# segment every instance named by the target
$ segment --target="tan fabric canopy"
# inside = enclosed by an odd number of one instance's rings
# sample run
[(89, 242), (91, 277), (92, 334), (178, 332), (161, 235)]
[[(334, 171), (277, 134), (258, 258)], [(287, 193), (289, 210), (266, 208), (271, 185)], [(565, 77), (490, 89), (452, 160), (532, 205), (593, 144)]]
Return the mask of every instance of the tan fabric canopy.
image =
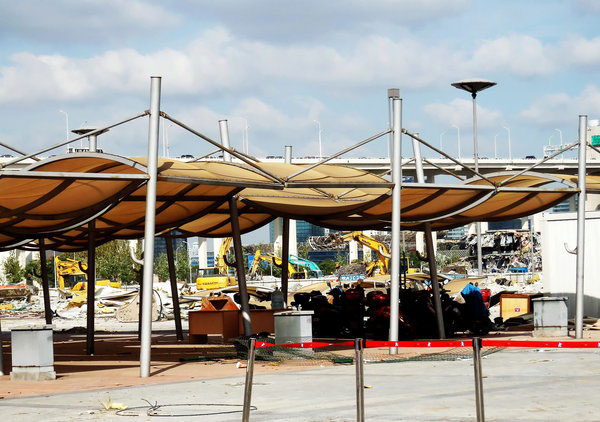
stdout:
[[(182, 162), (175, 160), (159, 159), (156, 210), (156, 232), (163, 236), (183, 236), (224, 237), (232, 234), (229, 199), (235, 196), (242, 233), (250, 232), (280, 216), (309, 221), (322, 226), (339, 229), (379, 229), (389, 227), (392, 207), (391, 182), (361, 170), (335, 165), (322, 165), (308, 170), (306, 166), (278, 163), (257, 163), (255, 168), (249, 165), (221, 162)], [(49, 249), (76, 250), (87, 248), (89, 229), (87, 222), (94, 219), (97, 244), (116, 238), (141, 238), (144, 232), (146, 189), (145, 158), (130, 159), (104, 154), (70, 154), (38, 162), (22, 171), (3, 171), (0, 175), (0, 247), (33, 247), (31, 240), (44, 237)], [(516, 176), (513, 171), (471, 179), (455, 185), (405, 183), (401, 189), (402, 226), (408, 229), (420, 229), (424, 222), (430, 221), (434, 229), (450, 228), (476, 221), (506, 220), (536, 213), (563, 201), (576, 192), (575, 177), (532, 173)], [(600, 188), (600, 177), (590, 176), (588, 182), (592, 188)]]

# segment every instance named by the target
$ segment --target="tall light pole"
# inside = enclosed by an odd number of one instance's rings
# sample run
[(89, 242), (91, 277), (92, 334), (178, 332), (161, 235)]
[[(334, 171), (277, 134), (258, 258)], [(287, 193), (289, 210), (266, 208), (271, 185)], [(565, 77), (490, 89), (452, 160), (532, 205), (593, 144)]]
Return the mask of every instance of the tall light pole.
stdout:
[(549, 138), (549, 146), (553, 144), (551, 144), (551, 139), (553, 138), (554, 134), (552, 134)]
[[(440, 132), (440, 150), (444, 151), (443, 150), (443, 136), (445, 133), (445, 132), (444, 130), (441, 134)], [(442, 156), (441, 154), (441, 158), (444, 158), (443, 154)]]
[(461, 144), (460, 133), (460, 129), (458, 126), (454, 125), (452, 125), (452, 127), (457, 129), (457, 135), (458, 153), (458, 159), (462, 158), (461, 157)]
[(249, 152), (249, 146), (248, 131), (249, 127), (247, 118), (241, 118), (244, 122), (243, 137), (242, 141), (243, 141), (242, 149), (247, 155)]
[(318, 126), (318, 134), (319, 152), (319, 156), (320, 160), (323, 156), (322, 155), (322, 136), (321, 125), (319, 121), (315, 120), (314, 121)]
[(509, 160), (512, 161), (511, 141), (511, 132), (509, 127), (503, 126), (503, 128), (507, 131), (508, 135), (508, 146), (509, 156)]
[[(62, 110), (59, 110), (59, 112), (65, 115), (66, 121), (66, 139), (67, 141), (70, 137), (69, 133), (69, 124), (68, 113)], [(67, 147), (67, 152), (69, 147), (70, 149), (70, 143)]]
[(555, 132), (556, 130), (559, 134), (560, 142), (561, 147), (563, 145), (563, 141), (562, 132), (560, 129), (555, 129)]
[[(477, 108), (476, 101), (476, 97), (478, 92), (489, 88), (497, 84), (491, 81), (480, 79), (471, 79), (457, 82), (451, 84), (456, 88), (469, 92), (471, 94), (473, 102), (473, 133), (474, 155), (474, 159), (475, 171), (479, 171), (478, 160), (477, 120), (477, 116), (476, 112)], [(481, 277), (483, 273), (482, 255), (481, 244), (481, 226), (480, 222), (476, 222), (477, 240), (477, 251), (478, 273)]]

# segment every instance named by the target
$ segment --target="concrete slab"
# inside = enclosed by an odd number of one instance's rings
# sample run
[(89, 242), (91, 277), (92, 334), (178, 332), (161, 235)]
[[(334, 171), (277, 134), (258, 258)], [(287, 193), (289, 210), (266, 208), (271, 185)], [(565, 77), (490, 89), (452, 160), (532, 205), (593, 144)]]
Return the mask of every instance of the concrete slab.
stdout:
[[(596, 350), (527, 350), (507, 349), (485, 357), (482, 362), (486, 420), (498, 422), (561, 421), (567, 420), (596, 421), (600, 420), (596, 394), (600, 387), (600, 352)], [(16, 421), (42, 420), (47, 421), (121, 421), (125, 420), (166, 421), (173, 417), (147, 416), (125, 417), (102, 411), (99, 400), (122, 402), (131, 407), (148, 405), (144, 400), (166, 406), (157, 411), (188, 416), (177, 417), (178, 421), (198, 420), (201, 413), (236, 411), (232, 406), (218, 407), (214, 404), (241, 405), (244, 387), (243, 376), (235, 377), (74, 393), (0, 400), (0, 412), (7, 420)], [(472, 360), (459, 361), (416, 361), (365, 365), (365, 384), (372, 387), (365, 390), (366, 421), (475, 421), (474, 386)], [(322, 367), (311, 370), (256, 375), (252, 403), (258, 408), (250, 415), (253, 421), (341, 422), (355, 420), (354, 366)], [(201, 416), (202, 421), (217, 422), (241, 420), (241, 412)]]

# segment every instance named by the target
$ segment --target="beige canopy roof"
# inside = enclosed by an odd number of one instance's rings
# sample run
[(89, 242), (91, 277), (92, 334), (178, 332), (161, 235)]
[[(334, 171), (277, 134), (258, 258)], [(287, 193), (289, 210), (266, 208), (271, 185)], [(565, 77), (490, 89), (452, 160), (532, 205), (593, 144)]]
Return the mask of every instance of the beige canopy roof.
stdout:
[[(279, 216), (305, 220), (327, 227), (342, 229), (371, 229), (388, 227), (391, 220), (391, 183), (385, 179), (357, 169), (333, 165), (322, 165), (315, 168), (281, 163), (258, 163), (254, 166), (218, 161), (185, 162), (159, 158), (156, 210), (156, 232), (164, 236), (185, 236), (222, 237), (231, 235), (230, 198), (236, 197), (241, 233), (252, 231)], [(56, 157), (41, 161), (21, 171), (0, 171), (0, 247), (35, 247), (30, 241), (44, 237), (48, 248), (62, 250), (87, 249), (89, 229), (88, 222), (94, 219), (96, 240), (100, 243), (116, 238), (140, 238), (144, 234), (146, 162), (143, 158), (126, 158), (105, 154), (89, 154), (82, 153)], [(516, 177), (514, 171), (473, 179), (454, 185), (405, 183), (401, 191), (402, 224), (404, 228), (418, 229), (428, 220), (434, 229), (449, 228), (475, 221), (505, 220), (535, 213), (561, 202), (576, 192), (574, 177), (527, 173)], [(592, 176), (589, 181), (591, 187), (600, 187), (600, 178)]]

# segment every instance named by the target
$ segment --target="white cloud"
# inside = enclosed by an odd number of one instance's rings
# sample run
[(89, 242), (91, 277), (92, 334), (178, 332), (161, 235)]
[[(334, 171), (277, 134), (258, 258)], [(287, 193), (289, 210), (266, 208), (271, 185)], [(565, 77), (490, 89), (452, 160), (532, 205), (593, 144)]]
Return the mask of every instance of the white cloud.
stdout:
[(102, 41), (107, 39), (120, 39), (124, 36), (132, 34), (141, 34), (147, 30), (161, 31), (178, 24), (181, 19), (179, 15), (168, 10), (160, 5), (144, 0), (60, 0), (31, 2), (27, 1), (0, 0), (0, 34), (22, 37), (44, 42), (53, 41)]
[[(455, 99), (448, 103), (435, 103), (429, 104), (424, 107), (424, 112), (431, 120), (444, 126), (450, 126), (454, 125), (463, 128), (471, 128), (473, 115), (472, 101), (461, 99)], [(502, 117), (502, 113), (498, 111), (485, 108), (478, 104), (477, 107), (477, 119), (478, 127), (482, 129), (497, 127), (499, 121)]]
[(186, 6), (187, 13), (195, 13), (199, 19), (212, 18), (241, 35), (276, 42), (295, 40), (305, 41), (322, 38), (326, 34), (350, 31), (371, 29), (382, 25), (393, 26), (412, 26), (432, 24), (448, 17), (454, 16), (466, 10), (470, 0), (351, 0), (306, 0), (300, 1), (262, 0), (245, 1), (233, 0), (188, 0)]
[(529, 120), (538, 125), (546, 127), (556, 127), (557, 124), (566, 124), (575, 125), (577, 116), (581, 114), (587, 114), (591, 118), (600, 118), (600, 89), (595, 85), (588, 85), (581, 91), (579, 95), (573, 96), (563, 93), (555, 93), (546, 95), (533, 102), (532, 104), (520, 113), (521, 117)]
[(514, 34), (505, 37), (484, 41), (475, 52), (471, 60), (470, 66), (475, 69), (488, 72), (508, 72), (515, 75), (528, 77), (530, 76), (547, 75), (555, 72), (557, 68), (558, 64), (555, 60), (551, 47), (545, 45), (539, 40), (531, 36), (518, 34)]

